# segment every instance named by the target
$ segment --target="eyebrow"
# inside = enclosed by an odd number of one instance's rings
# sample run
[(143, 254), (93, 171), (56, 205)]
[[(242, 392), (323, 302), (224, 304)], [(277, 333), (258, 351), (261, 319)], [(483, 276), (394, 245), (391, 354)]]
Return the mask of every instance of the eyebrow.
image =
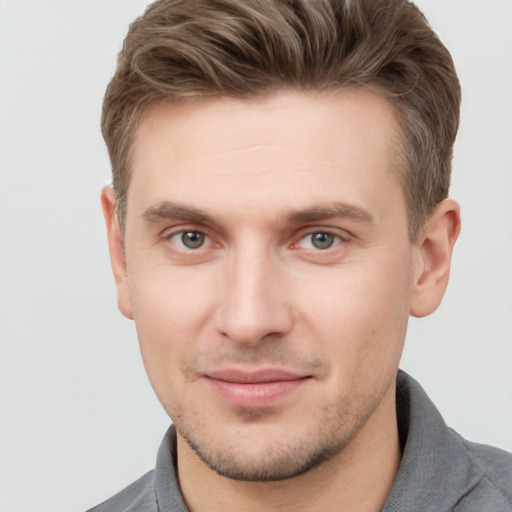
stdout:
[(142, 213), (142, 217), (147, 221), (152, 222), (156, 222), (160, 220), (173, 219), (187, 220), (193, 222), (211, 222), (211, 217), (201, 210), (169, 201), (165, 201), (149, 208)]
[[(374, 218), (368, 211), (360, 207), (343, 202), (335, 202), (333, 203), (318, 205), (307, 208), (289, 212), (284, 216), (286, 223), (296, 224), (312, 222), (318, 221), (323, 219), (338, 218), (347, 218), (357, 222), (371, 222)], [(164, 201), (154, 206), (149, 208), (142, 213), (142, 217), (149, 222), (157, 222), (161, 220), (177, 219), (201, 223), (213, 223), (213, 218), (200, 209), (169, 201)]]
[(286, 220), (291, 223), (304, 223), (318, 221), (323, 219), (338, 218), (347, 218), (359, 222), (370, 222), (373, 220), (373, 216), (366, 210), (360, 207), (342, 202), (336, 202), (325, 205), (315, 206), (301, 210), (291, 212), (286, 216)]

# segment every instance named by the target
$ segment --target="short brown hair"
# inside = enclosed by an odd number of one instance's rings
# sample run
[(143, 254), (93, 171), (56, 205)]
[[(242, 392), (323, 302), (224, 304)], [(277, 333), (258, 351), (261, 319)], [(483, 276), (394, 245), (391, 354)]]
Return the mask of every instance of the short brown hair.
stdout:
[(143, 15), (132, 23), (118, 58), (117, 69), (107, 88), (103, 105), (102, 130), (111, 159), (119, 222), (124, 232), (127, 192), (130, 179), (130, 155), (134, 134), (141, 116), (150, 105), (158, 102), (196, 96), (228, 96), (241, 98), (269, 94), (284, 89), (335, 91), (345, 88), (362, 87), (376, 91), (394, 105), (402, 132), (398, 142), (399, 174), (406, 198), (410, 238), (414, 239), (419, 229), (438, 203), (446, 197), (449, 189), (453, 146), (459, 122), (460, 87), (451, 56), (415, 5), (406, 0), (158, 0), (149, 6)]

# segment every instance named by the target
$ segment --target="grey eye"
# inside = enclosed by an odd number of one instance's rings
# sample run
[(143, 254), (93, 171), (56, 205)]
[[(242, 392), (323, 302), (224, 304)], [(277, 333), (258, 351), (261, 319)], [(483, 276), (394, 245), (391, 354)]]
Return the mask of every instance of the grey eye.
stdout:
[(205, 242), (205, 236), (203, 233), (192, 231), (189, 231), (181, 233), (181, 242), (183, 246), (189, 249), (195, 249), (199, 248), (203, 246)]
[(314, 248), (319, 249), (328, 249), (334, 244), (335, 240), (335, 236), (329, 233), (318, 232), (310, 235), (311, 237), (311, 243)]

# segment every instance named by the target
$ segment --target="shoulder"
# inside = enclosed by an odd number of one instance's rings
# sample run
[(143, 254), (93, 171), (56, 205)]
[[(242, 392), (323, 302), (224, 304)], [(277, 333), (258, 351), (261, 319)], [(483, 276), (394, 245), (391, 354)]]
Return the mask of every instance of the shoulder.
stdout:
[(158, 510), (154, 487), (154, 471), (150, 471), (111, 498), (91, 509), (87, 512), (130, 512), (134, 511), (147, 512), (157, 512)]
[(491, 510), (495, 512), (512, 512), (512, 454), (503, 450), (494, 447), (470, 442), (463, 439), (465, 449), (471, 462), (469, 470), (468, 479), (471, 483), (469, 490), (461, 497), (455, 508), (456, 512), (469, 512), (485, 510)]
[(447, 426), (439, 412), (420, 385), (412, 378), (403, 372), (399, 372), (397, 383), (397, 415), (400, 437), (403, 447), (403, 457), (396, 480), (383, 510), (389, 512), (418, 510), (424, 512), (512, 512), (512, 454), (496, 448), (467, 441), (452, 429)]

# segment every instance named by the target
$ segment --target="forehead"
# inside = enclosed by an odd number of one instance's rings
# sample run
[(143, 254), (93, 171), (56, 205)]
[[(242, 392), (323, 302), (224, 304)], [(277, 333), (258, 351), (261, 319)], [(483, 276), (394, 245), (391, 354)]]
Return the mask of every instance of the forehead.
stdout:
[(393, 152), (398, 128), (393, 107), (380, 96), (362, 89), (326, 94), (289, 91), (258, 99), (244, 100), (223, 97), (196, 99), (154, 106), (145, 113), (136, 132), (133, 149), (132, 174), (128, 198), (128, 211), (133, 204), (138, 210), (150, 208), (159, 201), (180, 199), (204, 210), (209, 208), (225, 211), (241, 206), (257, 208), (264, 202), (267, 209), (295, 209), (305, 203), (344, 201), (366, 208), (377, 208), (383, 195), (403, 196), (393, 166)]

